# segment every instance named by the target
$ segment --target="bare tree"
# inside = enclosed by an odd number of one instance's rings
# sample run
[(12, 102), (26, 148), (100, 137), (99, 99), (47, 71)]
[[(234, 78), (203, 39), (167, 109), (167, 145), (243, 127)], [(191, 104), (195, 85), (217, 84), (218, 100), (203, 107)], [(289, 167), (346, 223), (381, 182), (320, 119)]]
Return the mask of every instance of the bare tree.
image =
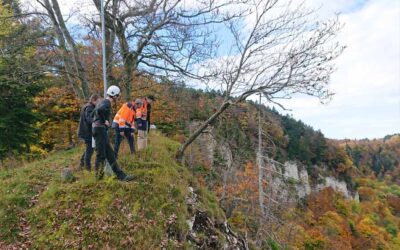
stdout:
[(227, 27), (233, 38), (233, 42), (228, 53), (224, 56), (203, 65), (205, 69), (211, 71), (207, 74), (214, 78), (207, 78), (207, 84), (220, 87), (224, 93), (224, 99), (216, 112), (209, 117), (180, 147), (177, 153), (177, 159), (182, 160), (186, 149), (214, 120), (230, 106), (244, 101), (249, 97), (259, 92), (270, 102), (282, 106), (278, 100), (288, 98), (296, 94), (304, 94), (317, 97), (322, 101), (330, 98), (332, 94), (328, 90), (329, 77), (334, 70), (332, 61), (340, 55), (344, 48), (335, 42), (335, 38), (341, 27), (337, 19), (322, 22), (314, 21), (314, 11), (306, 9), (303, 4), (295, 6), (291, 1), (271, 0), (254, 0), (244, 4), (243, 8), (250, 11), (243, 19), (230, 21)]
[(89, 84), (84, 71), (77, 46), (70, 32), (67, 27), (61, 11), (57, 0), (35, 0), (46, 10), (48, 18), (50, 19), (55, 36), (57, 38), (59, 49), (61, 49), (61, 56), (65, 70), (66, 75), (69, 83), (72, 88), (77, 96), (82, 99), (88, 98), (89, 94)]
[[(148, 1), (140, 0), (133, 1), (121, 0), (106, 1), (106, 13), (105, 18), (107, 28), (115, 32), (119, 45), (119, 51), (124, 67), (124, 74), (123, 85), (126, 100), (131, 98), (132, 84), (132, 77), (136, 74), (145, 74), (157, 77), (165, 77), (170, 80), (184, 76), (195, 78), (202, 77), (196, 73), (194, 66), (205, 60), (214, 57), (217, 48), (216, 29), (213, 25), (231, 20), (241, 15), (240, 11), (233, 12), (223, 11), (243, 1), (241, 0), (230, 0), (226, 1), (204, 0), (183, 1), (179, 0), (152, 0)], [(100, 0), (93, 0), (96, 7), (100, 12)], [(98, 18), (91, 21), (99, 24)]]
[[(139, 74), (171, 80), (180, 79), (184, 76), (199, 79), (205, 76), (198, 74), (196, 66), (201, 62), (214, 57), (218, 48), (217, 37), (218, 25), (242, 16), (243, 12), (237, 6), (248, 0), (228, 0), (224, 1), (210, 0), (195, 0), (191, 1), (173, 0), (106, 0), (105, 5), (106, 39), (106, 52), (108, 77), (112, 78), (112, 66), (117, 65), (123, 65), (123, 77), (118, 83), (122, 88), (125, 98), (130, 100), (132, 89), (132, 81), (134, 76)], [(80, 12), (82, 17), (89, 22), (90, 29), (81, 26), (80, 33), (72, 34), (60, 9), (58, 0), (36, 0), (46, 11), (46, 16), (41, 16), (51, 24), (59, 49), (58, 54), (62, 61), (63, 71), (69, 83), (79, 97), (84, 98), (88, 93), (90, 88), (74, 37), (81, 37), (87, 31), (94, 30), (99, 33), (100, 20), (99, 15), (84, 11)], [(93, 0), (94, 6), (101, 12), (100, 0)]]

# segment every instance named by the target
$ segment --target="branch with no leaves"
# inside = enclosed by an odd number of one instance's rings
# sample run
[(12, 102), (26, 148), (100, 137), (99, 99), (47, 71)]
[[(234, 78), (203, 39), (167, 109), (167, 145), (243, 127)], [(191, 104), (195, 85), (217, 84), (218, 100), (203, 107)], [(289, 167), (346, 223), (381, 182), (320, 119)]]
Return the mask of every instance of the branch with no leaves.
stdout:
[[(227, 27), (231, 33), (233, 41), (229, 50), (230, 54), (216, 60), (211, 60), (207, 66), (216, 78), (209, 79), (208, 85), (221, 86), (225, 99), (217, 113), (213, 114), (198, 130), (204, 129), (222, 113), (228, 106), (242, 102), (256, 93), (262, 93), (268, 101), (284, 108), (284, 106), (277, 100), (289, 98), (295, 94), (303, 94), (316, 97), (322, 101), (327, 100), (332, 96), (328, 88), (330, 76), (334, 72), (333, 62), (342, 52), (344, 48), (336, 42), (336, 37), (342, 26), (337, 19), (321, 22), (314, 21), (311, 10), (306, 9), (302, 4), (296, 6), (290, 1), (283, 8), (280, 0), (258, 0), (245, 3), (251, 14), (248, 19), (242, 19), (238, 22), (231, 21)], [(178, 154), (178, 159), (183, 159), (183, 153), (186, 148), (201, 132), (196, 131), (181, 147)]]

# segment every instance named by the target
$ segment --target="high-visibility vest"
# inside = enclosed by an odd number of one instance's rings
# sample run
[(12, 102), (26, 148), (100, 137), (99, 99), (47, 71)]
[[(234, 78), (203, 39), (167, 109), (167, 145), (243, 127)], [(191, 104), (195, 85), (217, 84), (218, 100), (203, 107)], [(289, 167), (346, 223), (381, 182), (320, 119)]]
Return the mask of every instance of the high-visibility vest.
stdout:
[(142, 120), (146, 120), (147, 118), (147, 106), (148, 104), (146, 99), (143, 99), (143, 103), (142, 107), (136, 109), (136, 118), (141, 118)]
[(129, 102), (125, 103), (124, 103), (120, 109), (118, 111), (113, 120), (114, 123), (118, 123), (119, 128), (133, 127), (133, 122), (135, 118), (135, 114), (136, 114), (133, 103)]

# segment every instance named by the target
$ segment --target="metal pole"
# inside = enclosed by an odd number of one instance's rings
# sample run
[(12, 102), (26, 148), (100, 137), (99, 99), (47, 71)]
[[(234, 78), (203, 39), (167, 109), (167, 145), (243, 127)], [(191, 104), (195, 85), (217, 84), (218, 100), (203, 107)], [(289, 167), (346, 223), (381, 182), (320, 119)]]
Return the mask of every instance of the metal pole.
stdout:
[(107, 68), (106, 61), (106, 45), (105, 28), (104, 11), (105, 13), (104, 6), (104, 0), (101, 0), (101, 19), (102, 37), (102, 56), (103, 70), (103, 74), (104, 92), (104, 98), (106, 97), (107, 89), (107, 71), (106, 66)]
[(259, 112), (258, 117), (259, 115), (258, 126), (258, 143), (257, 158), (257, 162), (259, 173), (258, 180), (259, 198), (259, 202), (261, 214), (264, 218), (265, 214), (264, 203), (264, 191), (263, 182), (264, 176), (263, 178), (262, 149), (262, 133), (261, 110), (262, 106), (261, 99), (261, 91), (259, 94)]

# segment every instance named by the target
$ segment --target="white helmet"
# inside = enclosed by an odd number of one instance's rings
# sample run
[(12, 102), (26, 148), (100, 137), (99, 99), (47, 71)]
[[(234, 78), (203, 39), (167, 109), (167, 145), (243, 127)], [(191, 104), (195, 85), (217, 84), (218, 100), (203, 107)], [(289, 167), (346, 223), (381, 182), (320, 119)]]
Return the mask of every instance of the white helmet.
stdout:
[(112, 85), (107, 89), (107, 95), (112, 97), (117, 96), (120, 94), (120, 88), (118, 86)]

